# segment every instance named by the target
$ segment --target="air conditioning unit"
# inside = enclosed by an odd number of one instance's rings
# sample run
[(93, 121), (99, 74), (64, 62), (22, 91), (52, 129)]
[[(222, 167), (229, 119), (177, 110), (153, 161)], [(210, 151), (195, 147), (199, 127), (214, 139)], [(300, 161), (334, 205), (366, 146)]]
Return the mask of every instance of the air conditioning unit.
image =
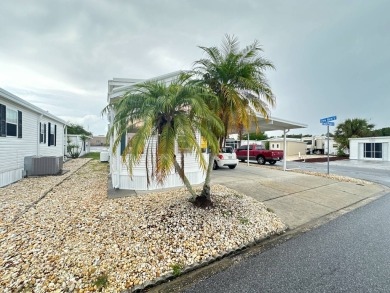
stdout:
[(100, 162), (108, 162), (109, 160), (109, 152), (105, 151), (101, 151), (103, 152), (100, 152)]
[(63, 157), (61, 156), (58, 157), (54, 156), (28, 156), (24, 158), (24, 168), (27, 176), (33, 176), (52, 175), (56, 175), (62, 173), (63, 163)]

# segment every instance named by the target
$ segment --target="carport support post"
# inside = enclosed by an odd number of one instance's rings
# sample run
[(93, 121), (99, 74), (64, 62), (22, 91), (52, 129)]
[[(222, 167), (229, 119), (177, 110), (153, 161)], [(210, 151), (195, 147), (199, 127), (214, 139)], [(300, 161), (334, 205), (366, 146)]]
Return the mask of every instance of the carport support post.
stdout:
[(284, 129), (283, 140), (284, 138), (284, 144), (283, 159), (283, 171), (286, 171), (287, 167), (286, 169), (286, 154), (287, 150), (286, 143), (286, 133), (290, 130)]
[(248, 130), (247, 137), (247, 166), (249, 166), (249, 132)]

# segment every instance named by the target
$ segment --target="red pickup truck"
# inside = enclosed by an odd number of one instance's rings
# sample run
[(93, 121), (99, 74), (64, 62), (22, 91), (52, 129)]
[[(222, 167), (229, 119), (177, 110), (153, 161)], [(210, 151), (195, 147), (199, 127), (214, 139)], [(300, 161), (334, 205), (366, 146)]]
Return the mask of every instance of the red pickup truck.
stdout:
[[(268, 162), (272, 165), (276, 163), (276, 161), (279, 161), (283, 159), (283, 151), (281, 150), (266, 150), (263, 145), (259, 145), (253, 144), (249, 146), (249, 160), (256, 160), (258, 163), (263, 165), (267, 162)], [(236, 149), (236, 153), (237, 159), (238, 159), (242, 162), (243, 162), (248, 159), (248, 145), (243, 145)]]

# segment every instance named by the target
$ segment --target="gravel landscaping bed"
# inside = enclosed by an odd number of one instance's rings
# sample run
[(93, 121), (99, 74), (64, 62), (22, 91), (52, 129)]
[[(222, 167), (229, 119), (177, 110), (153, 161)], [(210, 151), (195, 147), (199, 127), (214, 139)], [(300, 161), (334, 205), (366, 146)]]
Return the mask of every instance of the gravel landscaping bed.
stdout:
[(71, 291), (89, 292), (101, 289), (106, 292), (117, 292), (121, 290), (134, 288), (138, 285), (166, 276), (179, 273), (189, 267), (223, 255), (276, 233), (281, 233), (287, 228), (276, 215), (267, 211), (264, 205), (251, 198), (222, 186), (217, 185), (212, 187), (214, 207), (207, 209), (196, 208), (188, 202), (189, 194), (184, 188), (165, 192), (152, 193), (117, 199), (107, 199), (107, 188), (108, 168), (107, 164), (85, 159), (77, 159), (65, 163), (64, 168), (71, 171), (61, 176), (28, 178), (6, 187), (0, 189), (0, 288), (5, 292), (25, 291), (42, 292), (52, 291), (63, 292)]

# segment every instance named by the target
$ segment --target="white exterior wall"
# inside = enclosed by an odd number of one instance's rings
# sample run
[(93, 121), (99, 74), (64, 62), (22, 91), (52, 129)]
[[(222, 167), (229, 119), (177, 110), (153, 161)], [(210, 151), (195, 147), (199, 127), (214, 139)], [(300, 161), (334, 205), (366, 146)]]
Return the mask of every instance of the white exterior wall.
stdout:
[[(65, 154), (65, 146), (66, 142), (64, 138), (64, 125), (48, 117), (43, 116), (37, 123), (37, 135), (36, 135), (38, 146), (39, 144), (39, 150), (37, 154), (35, 155), (42, 156), (64, 156)], [(47, 128), (46, 131), (46, 143), (42, 142), (43, 143), (38, 143), (39, 139), (39, 122), (43, 123), (41, 125), (45, 124), (48, 129), (48, 125), (49, 121), (52, 124), (57, 126), (57, 130), (56, 143), (55, 147), (54, 145), (48, 146), (48, 130)]]
[[(0, 104), (4, 105), (8, 108), (22, 112), (22, 138), (12, 137), (13, 136), (0, 137), (0, 187), (10, 184), (23, 178), (24, 162), (24, 158), (27, 156), (64, 156), (64, 146), (63, 142), (64, 136), (64, 125), (30, 109), (4, 98), (0, 95)], [(48, 121), (57, 125), (57, 146), (52, 146), (48, 147), (47, 144), (43, 146), (39, 144), (39, 123), (42, 119)]]
[[(120, 144), (114, 154), (110, 146), (110, 171), (112, 179), (112, 186), (115, 188), (137, 190), (151, 190), (176, 187), (184, 185), (179, 175), (172, 169), (170, 173), (166, 178), (163, 184), (159, 184), (150, 177), (151, 182), (149, 186), (147, 185), (146, 166), (146, 154), (142, 155), (139, 165), (133, 167), (133, 173), (131, 178), (126, 163), (123, 163), (120, 153)], [(185, 174), (191, 184), (199, 184), (205, 181), (205, 173), (201, 169), (199, 163), (194, 154), (185, 154), (184, 163)], [(152, 160), (150, 155), (148, 162), (150, 171), (151, 169)], [(208, 160), (208, 155), (204, 154), (206, 161)], [(199, 145), (200, 143), (200, 137), (198, 137)], [(113, 139), (110, 145), (113, 146)], [(177, 150), (176, 152), (180, 161), (179, 156)], [(155, 159), (155, 154), (153, 151), (153, 156)], [(155, 144), (155, 141), (151, 144)]]
[[(350, 155), (349, 159), (364, 160), (387, 161), (390, 161), (390, 137), (367, 137), (365, 138), (353, 138), (349, 139)], [(382, 143), (382, 158), (365, 158), (364, 155), (364, 144), (366, 143)]]
[[(306, 143), (301, 141), (294, 141), (286, 139), (286, 149), (287, 147), (286, 155), (305, 155), (306, 153)], [(283, 150), (284, 152), (284, 140), (269, 140), (269, 146), (270, 150)]]
[[(90, 139), (89, 136), (85, 143), (85, 151), (83, 147), (83, 142), (81, 138), (83, 136), (81, 135), (76, 135), (68, 134), (67, 136), (66, 145), (68, 145), (68, 141), (70, 141), (69, 144), (77, 145), (80, 152), (80, 156), (90, 153)], [(69, 154), (65, 148), (65, 151), (68, 156)]]
[[(131, 178), (127, 166), (122, 162), (122, 158), (120, 154), (120, 146), (119, 144), (115, 153), (114, 153), (112, 148), (114, 140), (111, 136), (109, 149), (110, 157), (110, 172), (113, 188), (137, 190), (150, 190), (183, 186), (184, 185), (178, 174), (173, 169), (169, 174), (162, 185), (158, 185), (157, 182), (151, 180), (150, 186), (147, 186), (147, 177), (145, 165), (146, 160), (145, 155), (143, 155), (139, 164), (133, 168), (133, 175)], [(184, 161), (185, 173), (191, 184), (199, 184), (205, 181), (205, 172), (201, 170), (197, 159), (194, 154), (187, 154)], [(114, 79), (108, 83), (108, 104), (114, 99), (119, 98), (135, 84), (135, 83), (144, 81), (145, 80), (123, 79)], [(169, 74), (151, 79), (152, 80), (159, 80), (168, 83), (178, 76), (180, 72)], [(108, 120), (113, 121), (114, 114), (110, 111), (108, 115)], [(208, 159), (208, 155), (205, 155), (206, 163)], [(198, 142), (200, 145), (200, 135), (198, 138)], [(151, 160), (149, 160), (150, 165)]]

